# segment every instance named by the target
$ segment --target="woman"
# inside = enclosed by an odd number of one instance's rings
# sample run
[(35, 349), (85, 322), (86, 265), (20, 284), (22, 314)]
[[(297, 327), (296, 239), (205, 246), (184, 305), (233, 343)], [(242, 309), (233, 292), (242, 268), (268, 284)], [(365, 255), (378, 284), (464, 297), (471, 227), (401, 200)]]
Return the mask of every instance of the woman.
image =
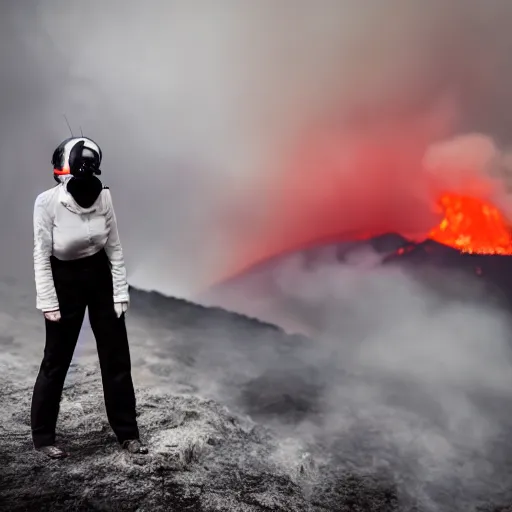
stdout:
[(62, 142), (53, 154), (54, 177), (58, 185), (37, 196), (34, 208), (34, 266), (38, 308), (45, 315), (46, 341), (43, 359), (33, 392), (31, 411), (32, 437), (35, 449), (52, 458), (63, 458), (68, 454), (55, 444), (55, 430), (63, 387), (87, 308), (98, 351), (108, 420), (121, 446), (132, 453), (148, 453), (140, 441), (136, 415), (136, 401), (131, 375), (131, 363), (124, 314), (129, 306), (129, 293), (123, 256), (110, 190), (99, 181), (102, 152), (96, 143), (85, 137), (73, 137)]

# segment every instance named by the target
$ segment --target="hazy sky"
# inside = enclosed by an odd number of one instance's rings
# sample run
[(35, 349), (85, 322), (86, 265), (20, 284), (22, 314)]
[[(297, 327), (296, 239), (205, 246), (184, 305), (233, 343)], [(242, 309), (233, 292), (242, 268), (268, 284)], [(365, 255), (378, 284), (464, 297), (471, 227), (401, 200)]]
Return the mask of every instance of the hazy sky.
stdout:
[[(359, 126), (359, 132), (376, 120), (393, 120), (393, 134), (406, 137), (410, 127), (427, 116), (428, 129), (422, 128), (422, 145), (455, 132), (479, 131), (491, 136), (500, 144), (509, 144), (512, 134), (512, 32), (512, 4), (507, 0), (396, 0), (380, 1), (306, 0), (130, 1), (16, 0), (0, 6), (0, 221), (2, 274), (32, 279), (32, 207), (37, 193), (54, 185), (50, 161), (53, 150), (68, 133), (62, 114), (66, 113), (74, 130), (93, 137), (104, 149), (104, 180), (113, 191), (131, 283), (183, 295), (205, 284), (241, 241), (250, 240), (266, 225), (275, 177), (282, 174), (295, 140), (313, 127)], [(363, 183), (366, 175), (354, 166), (349, 172)]]

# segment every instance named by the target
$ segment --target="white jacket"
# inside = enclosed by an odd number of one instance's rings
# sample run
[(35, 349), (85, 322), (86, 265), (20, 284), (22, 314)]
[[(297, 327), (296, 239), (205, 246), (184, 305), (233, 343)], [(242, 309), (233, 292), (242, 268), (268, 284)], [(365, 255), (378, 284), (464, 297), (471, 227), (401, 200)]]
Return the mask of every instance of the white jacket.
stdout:
[(114, 302), (129, 302), (129, 293), (122, 248), (118, 232), (116, 217), (109, 188), (104, 188), (95, 203), (89, 208), (81, 208), (68, 191), (64, 182), (40, 194), (36, 199), (34, 207), (34, 266), (37, 297), (36, 308), (44, 312), (59, 309), (59, 304), (55, 288), (50, 261), (52, 255), (61, 260), (73, 260), (93, 255), (104, 248), (110, 261), (113, 280)]

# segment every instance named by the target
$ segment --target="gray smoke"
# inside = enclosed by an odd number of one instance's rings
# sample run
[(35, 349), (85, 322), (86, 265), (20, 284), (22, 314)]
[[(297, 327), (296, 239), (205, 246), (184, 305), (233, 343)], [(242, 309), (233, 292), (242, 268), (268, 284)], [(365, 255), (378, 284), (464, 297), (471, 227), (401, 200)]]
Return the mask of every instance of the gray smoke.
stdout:
[[(1, 223), (3, 273), (31, 277), (31, 210), (36, 193), (53, 185), (49, 160), (54, 147), (69, 133), (61, 114), (66, 113), (75, 131), (80, 127), (103, 147), (105, 179), (114, 191), (132, 284), (186, 296), (211, 281), (233, 253), (234, 242), (243, 243), (264, 227), (273, 187), (299, 134), (315, 126), (349, 126), (362, 120), (383, 121), (393, 119), (395, 133), (409, 132), (418, 115), (433, 114), (426, 127), (421, 121), (422, 141), (444, 137), (456, 130), (485, 132), (505, 145), (509, 140), (510, 120), (504, 105), (509, 104), (511, 73), (508, 61), (510, 4), (497, 0), (488, 2), (456, 1), (451, 3), (395, 0), (387, 3), (325, 0), (267, 1), (128, 1), (22, 0), (1, 4), (1, 122), (0, 153), (2, 218)], [(365, 175), (356, 168), (348, 170), (364, 183)], [(362, 200), (369, 196), (363, 187), (357, 188)]]

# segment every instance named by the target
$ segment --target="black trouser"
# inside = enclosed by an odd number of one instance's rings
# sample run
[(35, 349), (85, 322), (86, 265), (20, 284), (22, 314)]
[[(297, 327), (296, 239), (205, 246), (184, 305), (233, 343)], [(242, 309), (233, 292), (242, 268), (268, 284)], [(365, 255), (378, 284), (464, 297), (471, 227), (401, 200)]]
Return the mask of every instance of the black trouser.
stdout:
[(65, 262), (51, 257), (53, 276), (62, 318), (59, 323), (46, 320), (46, 341), (43, 359), (33, 392), (31, 412), (32, 437), (35, 448), (53, 444), (55, 440), (55, 430), (63, 387), (77, 342), (87, 306), (91, 325), (96, 341), (100, 364), (106, 410), (109, 422), (120, 443), (129, 439), (138, 439), (139, 435), (136, 418), (136, 403), (131, 374), (131, 365), (129, 347), (124, 315), (118, 319), (114, 309), (112, 276), (108, 259), (104, 250), (90, 257)]

